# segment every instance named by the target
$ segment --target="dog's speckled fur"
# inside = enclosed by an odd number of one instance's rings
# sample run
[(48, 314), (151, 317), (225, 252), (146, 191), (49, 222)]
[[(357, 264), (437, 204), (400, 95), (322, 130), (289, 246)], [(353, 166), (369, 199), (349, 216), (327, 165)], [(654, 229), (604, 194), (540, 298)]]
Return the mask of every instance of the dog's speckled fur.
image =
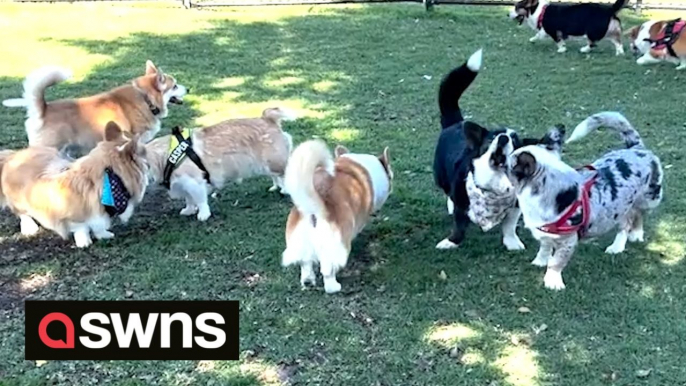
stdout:
[[(646, 211), (656, 208), (662, 200), (662, 188), (663, 172), (659, 158), (645, 147), (638, 133), (621, 114), (614, 112), (603, 112), (589, 117), (576, 127), (568, 142), (577, 140), (602, 126), (617, 131), (625, 142), (626, 148), (609, 152), (592, 164), (597, 170), (597, 180), (590, 192), (591, 212), (586, 237), (599, 236), (618, 228), (618, 233), (613, 244), (606, 249), (607, 253), (623, 253), (627, 241), (643, 242), (643, 216)], [(541, 243), (539, 252), (532, 264), (548, 267), (544, 280), (547, 288), (561, 289), (565, 287), (561, 273), (571, 257), (579, 237), (578, 234), (560, 235), (543, 232), (539, 228), (544, 225), (555, 222), (579, 198), (580, 188), (591, 176), (589, 171), (578, 172), (540, 147), (526, 146), (511, 154), (509, 170), (517, 191), (517, 195), (526, 226)]]

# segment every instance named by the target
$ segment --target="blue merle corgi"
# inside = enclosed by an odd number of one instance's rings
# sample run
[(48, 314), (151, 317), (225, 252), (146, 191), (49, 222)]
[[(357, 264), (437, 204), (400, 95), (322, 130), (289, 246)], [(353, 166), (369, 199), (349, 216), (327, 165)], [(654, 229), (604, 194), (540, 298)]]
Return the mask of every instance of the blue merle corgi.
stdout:
[(509, 159), (508, 170), (515, 189), (525, 225), (540, 242), (540, 250), (531, 264), (548, 267), (543, 281), (547, 288), (557, 290), (566, 288), (561, 274), (570, 259), (579, 240), (586, 237), (595, 237), (619, 229), (614, 241), (605, 251), (615, 255), (624, 251), (627, 241), (640, 242), (644, 241), (643, 218), (646, 213), (659, 205), (663, 196), (663, 170), (659, 158), (645, 146), (639, 134), (622, 114), (615, 112), (603, 112), (588, 117), (575, 128), (567, 143), (578, 140), (601, 127), (616, 131), (624, 141), (625, 148), (609, 152), (591, 164), (581, 169), (575, 169), (563, 162), (559, 157), (539, 146), (525, 146), (513, 152)]

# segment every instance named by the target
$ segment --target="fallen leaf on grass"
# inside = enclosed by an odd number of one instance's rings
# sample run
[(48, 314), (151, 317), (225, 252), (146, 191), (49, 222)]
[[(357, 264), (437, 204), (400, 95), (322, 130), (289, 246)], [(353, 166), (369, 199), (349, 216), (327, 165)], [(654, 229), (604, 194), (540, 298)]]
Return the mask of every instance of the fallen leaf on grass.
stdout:
[(47, 363), (47, 361), (43, 360), (36, 360), (35, 365), (37, 366), (35, 367), (40, 367)]
[(541, 325), (537, 327), (535, 325), (533, 328), (535, 334), (538, 335), (547, 330), (548, 328), (549, 327), (545, 324), (541, 324)]
[(518, 312), (521, 313), (529, 313), (532, 311), (527, 307), (523, 306), (519, 308), (518, 307)]
[(652, 369), (642, 369), (636, 371), (636, 377), (639, 378), (647, 378), (652, 373)]
[(447, 280), (447, 275), (444, 270), (440, 270), (442, 271), (440, 272), (438, 278), (439, 276), (439, 279), (443, 281)]

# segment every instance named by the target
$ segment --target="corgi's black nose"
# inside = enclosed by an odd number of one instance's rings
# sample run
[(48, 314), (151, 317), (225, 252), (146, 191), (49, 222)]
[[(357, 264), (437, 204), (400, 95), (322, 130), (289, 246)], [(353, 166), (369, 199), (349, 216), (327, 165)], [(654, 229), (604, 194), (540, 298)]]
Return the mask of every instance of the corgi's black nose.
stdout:
[(187, 89), (187, 93), (190, 93), (191, 92), (191, 88), (189, 86)]

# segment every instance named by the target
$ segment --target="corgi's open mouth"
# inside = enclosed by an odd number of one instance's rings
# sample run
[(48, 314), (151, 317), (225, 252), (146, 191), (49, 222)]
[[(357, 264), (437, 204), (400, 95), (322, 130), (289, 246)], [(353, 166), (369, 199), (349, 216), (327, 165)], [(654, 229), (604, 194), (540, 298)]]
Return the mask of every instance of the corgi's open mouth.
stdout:
[(174, 96), (169, 99), (170, 104), (171, 103), (174, 104), (181, 105), (183, 104), (183, 100), (175, 96)]

